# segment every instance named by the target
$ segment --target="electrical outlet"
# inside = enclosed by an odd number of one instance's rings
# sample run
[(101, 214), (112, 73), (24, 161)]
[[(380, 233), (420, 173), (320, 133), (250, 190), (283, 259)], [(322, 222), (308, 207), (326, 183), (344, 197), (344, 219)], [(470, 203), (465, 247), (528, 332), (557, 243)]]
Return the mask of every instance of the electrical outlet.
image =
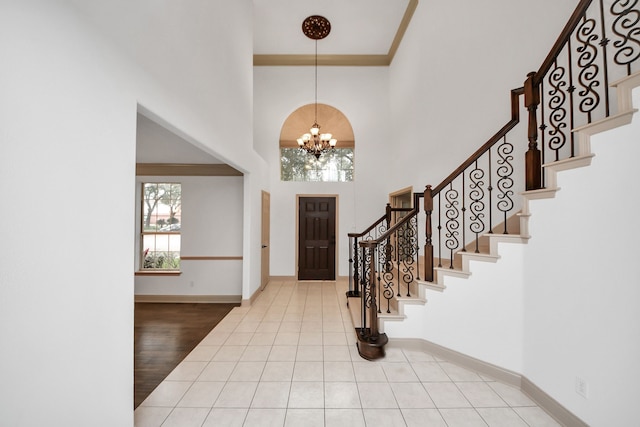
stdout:
[(588, 385), (585, 379), (584, 379), (580, 377), (576, 376), (575, 387), (576, 393), (577, 393), (585, 398), (588, 398)]

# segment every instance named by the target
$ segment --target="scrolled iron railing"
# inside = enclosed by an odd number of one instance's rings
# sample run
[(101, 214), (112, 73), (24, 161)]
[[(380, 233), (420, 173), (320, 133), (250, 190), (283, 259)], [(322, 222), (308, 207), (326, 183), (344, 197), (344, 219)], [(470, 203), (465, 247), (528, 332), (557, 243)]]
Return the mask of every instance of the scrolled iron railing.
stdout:
[[(407, 283), (408, 296), (414, 270), (419, 271), (409, 259), (419, 261), (418, 240), (412, 234), (400, 235), (410, 229), (418, 235), (418, 212), (424, 212), (424, 281), (434, 282), (436, 268), (458, 269), (456, 253), (470, 251), (481, 253), (488, 250), (485, 234), (495, 233), (510, 234), (518, 232), (519, 221), (513, 221), (520, 209), (518, 193), (545, 189), (543, 165), (554, 162), (565, 161), (581, 155), (573, 133), (576, 128), (616, 115), (616, 95), (611, 83), (637, 72), (640, 55), (640, 0), (580, 0), (576, 8), (539, 69), (528, 74), (523, 87), (511, 90), (511, 117), (507, 123), (437, 186), (427, 185), (423, 194), (414, 195), (414, 209), (394, 226), (387, 222), (385, 231), (367, 240), (351, 241), (355, 253), (360, 253), (360, 271), (354, 266), (362, 291), (362, 327), (358, 331), (360, 354), (366, 358), (383, 357), (386, 337), (378, 332), (378, 313), (388, 312), (393, 296), (402, 296), (400, 278)], [(417, 249), (409, 251), (398, 245), (406, 236)], [(520, 124), (522, 98), (527, 121)], [(422, 210), (418, 209), (422, 197)]]

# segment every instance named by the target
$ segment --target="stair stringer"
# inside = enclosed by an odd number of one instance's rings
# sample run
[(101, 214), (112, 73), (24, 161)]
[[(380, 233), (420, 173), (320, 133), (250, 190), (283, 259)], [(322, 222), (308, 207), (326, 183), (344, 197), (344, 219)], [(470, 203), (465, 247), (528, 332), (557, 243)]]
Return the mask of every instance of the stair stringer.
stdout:
[[(640, 72), (611, 83), (611, 86), (616, 88), (618, 113), (607, 118), (573, 129), (576, 136), (576, 155), (571, 158), (543, 165), (546, 188), (528, 191), (521, 193), (523, 200), (522, 209), (518, 214), (520, 221), (520, 233), (516, 235), (491, 233), (483, 234), (489, 239), (490, 245), (489, 254), (478, 254), (470, 252), (457, 252), (462, 259), (462, 269), (453, 269), (438, 267), (434, 268), (436, 279), (432, 282), (416, 280), (418, 291), (418, 297), (398, 297), (398, 312), (391, 314), (382, 314), (379, 318), (379, 327), (381, 332), (386, 332), (385, 323), (409, 322), (406, 307), (418, 305), (426, 306), (428, 291), (444, 292), (447, 287), (445, 283), (447, 277), (468, 279), (472, 275), (470, 261), (496, 262), (500, 259), (499, 248), (499, 243), (515, 243), (524, 244), (531, 238), (529, 231), (529, 221), (531, 217), (530, 200), (552, 199), (560, 189), (557, 178), (559, 172), (589, 166), (595, 154), (591, 150), (591, 136), (631, 123), (633, 116), (638, 110), (633, 107), (632, 90), (640, 85)], [(393, 337), (397, 324), (389, 335)]]

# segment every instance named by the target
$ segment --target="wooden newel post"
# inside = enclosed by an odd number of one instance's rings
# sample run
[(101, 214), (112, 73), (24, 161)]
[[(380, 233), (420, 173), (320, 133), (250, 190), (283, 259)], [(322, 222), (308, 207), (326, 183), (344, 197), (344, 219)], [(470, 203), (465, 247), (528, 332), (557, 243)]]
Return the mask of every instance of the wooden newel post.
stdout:
[(432, 218), (433, 204), (432, 187), (427, 184), (424, 194), (424, 208), (426, 215), (426, 219), (425, 230), (426, 240), (424, 248), (424, 260), (425, 268), (424, 275), (426, 281), (433, 282), (434, 276), (433, 248), (432, 239)]
[(542, 188), (542, 173), (541, 152), (538, 148), (537, 140), (538, 136), (537, 112), (537, 108), (540, 103), (539, 86), (534, 83), (535, 72), (531, 72), (527, 76), (524, 87), (525, 105), (529, 113), (528, 124), (528, 150), (525, 155), (526, 169), (526, 190), (534, 190)]
[[(385, 264), (384, 271), (388, 273), (392, 270), (393, 266), (392, 259), (392, 248), (390, 235), (387, 239), (385, 247)], [(386, 208), (386, 230), (390, 229), (392, 221), (392, 208), (390, 203), (387, 203)]]

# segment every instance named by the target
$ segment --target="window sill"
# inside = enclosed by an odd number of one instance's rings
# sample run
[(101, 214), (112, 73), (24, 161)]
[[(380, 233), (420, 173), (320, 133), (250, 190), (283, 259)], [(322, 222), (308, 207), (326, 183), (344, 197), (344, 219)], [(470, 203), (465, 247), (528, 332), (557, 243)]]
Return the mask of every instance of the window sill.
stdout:
[(149, 271), (139, 270), (141, 271), (136, 271), (134, 275), (137, 276), (179, 276), (181, 275), (181, 271)]

